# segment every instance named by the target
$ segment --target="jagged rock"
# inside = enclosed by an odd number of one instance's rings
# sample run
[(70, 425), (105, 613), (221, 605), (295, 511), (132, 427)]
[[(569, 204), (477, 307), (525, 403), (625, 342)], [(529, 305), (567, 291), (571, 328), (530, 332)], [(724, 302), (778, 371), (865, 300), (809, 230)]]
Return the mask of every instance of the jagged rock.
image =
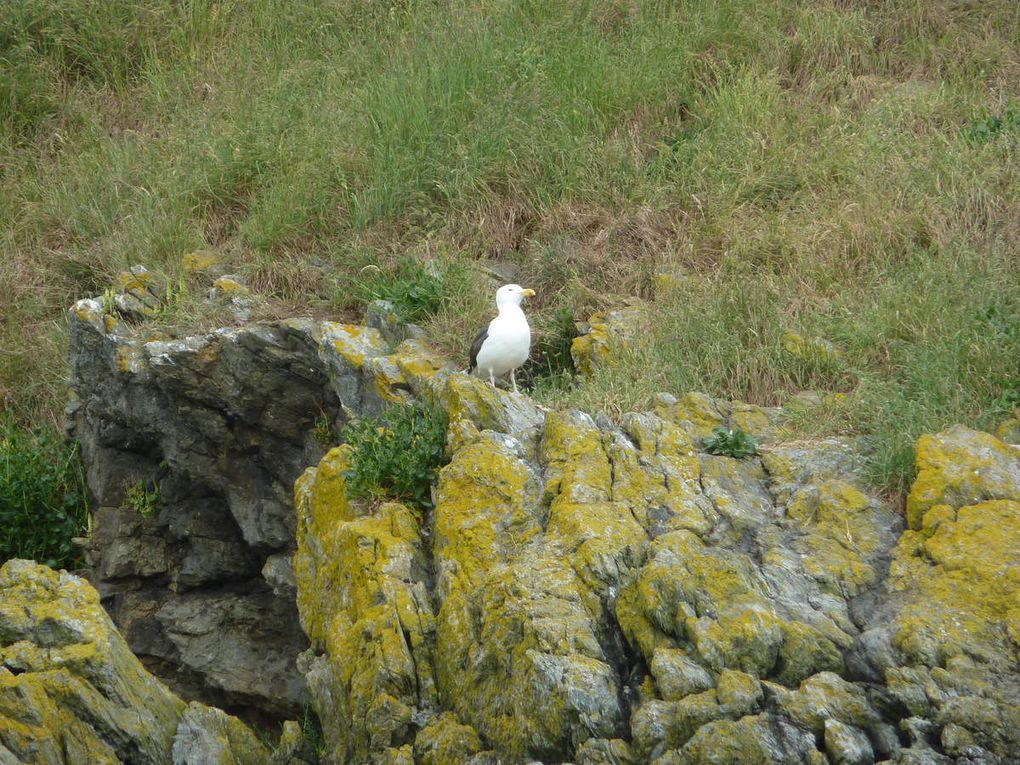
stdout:
[(396, 311), (392, 302), (385, 300), (374, 300), (367, 305), (365, 321), (366, 325), (379, 331), (386, 342), (395, 345), (405, 340), (413, 338), (421, 338), (425, 331), (417, 325), (403, 321)]
[(414, 745), (415, 761), (423, 765), (441, 765), (464, 762), (482, 750), (482, 745), (478, 735), (470, 726), (460, 724), (454, 715), (448, 712), (444, 712), (432, 720), (417, 734)]
[(826, 719), (824, 725), (824, 736), (825, 750), (833, 765), (872, 765), (875, 761), (873, 748), (865, 732), (859, 728), (846, 724), (835, 719)]
[(54, 765), (127, 762), (145, 764), (216, 762), (252, 765), (268, 762), (269, 753), (247, 726), (220, 711), (194, 703), (187, 705), (144, 670), (101, 607), (98, 593), (80, 578), (26, 561), (12, 560), (0, 567), (0, 762)]

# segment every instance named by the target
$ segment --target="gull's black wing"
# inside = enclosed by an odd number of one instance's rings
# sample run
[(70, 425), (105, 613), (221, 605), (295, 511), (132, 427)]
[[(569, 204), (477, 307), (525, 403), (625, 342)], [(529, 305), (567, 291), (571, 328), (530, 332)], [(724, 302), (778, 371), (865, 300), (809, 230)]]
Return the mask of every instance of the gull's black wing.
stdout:
[(477, 335), (471, 346), (469, 354), (469, 366), (468, 371), (473, 372), (477, 366), (477, 357), (485, 340), (488, 338), (488, 324)]

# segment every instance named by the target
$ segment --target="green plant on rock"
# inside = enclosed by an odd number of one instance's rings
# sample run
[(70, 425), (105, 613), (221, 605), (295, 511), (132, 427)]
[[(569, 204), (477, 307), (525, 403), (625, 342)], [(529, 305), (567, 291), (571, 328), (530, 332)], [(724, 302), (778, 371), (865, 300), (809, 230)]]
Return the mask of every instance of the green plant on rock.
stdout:
[(133, 509), (146, 519), (157, 515), (161, 508), (161, 498), (158, 484), (152, 481), (140, 481), (127, 487), (125, 494), (125, 502), (127, 506)]
[(54, 567), (74, 566), (76, 556), (73, 538), (85, 532), (88, 520), (87, 495), (84, 473), (76, 446), (65, 445), (54, 433), (41, 430), (29, 431), (21, 427), (9, 416), (1, 416), (0, 421), (0, 563), (11, 558), (29, 558)]
[(351, 422), (343, 429), (343, 440), (353, 448), (349, 469), (345, 473), (347, 492), (350, 497), (377, 500), (390, 498), (424, 509), (432, 507), (431, 489), (442, 461), (445, 442), (446, 418), (442, 410), (423, 404), (391, 406), (377, 418), (365, 418)]
[(706, 451), (711, 454), (739, 459), (754, 455), (758, 449), (755, 439), (749, 434), (738, 428), (730, 429), (718, 427), (713, 430), (712, 436), (702, 439), (702, 443)]

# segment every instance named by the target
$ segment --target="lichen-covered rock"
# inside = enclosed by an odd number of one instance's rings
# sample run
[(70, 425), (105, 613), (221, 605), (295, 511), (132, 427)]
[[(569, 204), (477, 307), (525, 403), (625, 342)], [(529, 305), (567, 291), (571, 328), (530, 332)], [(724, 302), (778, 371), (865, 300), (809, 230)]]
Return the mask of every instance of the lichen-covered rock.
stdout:
[(910, 528), (918, 530), (922, 518), (929, 509), (937, 505), (957, 507), (976, 504), (984, 500), (1001, 499), (1020, 501), (1020, 451), (989, 434), (957, 426), (937, 435), (924, 435), (918, 440), (916, 455), (917, 477), (907, 500), (907, 518)]
[(620, 355), (632, 348), (640, 340), (641, 334), (648, 321), (647, 309), (643, 302), (638, 300), (630, 300), (620, 307), (603, 313), (596, 313), (591, 316), (588, 322), (580, 326), (580, 333), (571, 343), (571, 354), (575, 367), (581, 375), (590, 376), (599, 365), (620, 364)]
[(471, 727), (459, 723), (454, 715), (445, 711), (432, 720), (417, 734), (414, 745), (415, 760), (422, 765), (445, 765), (449, 763), (463, 763), (482, 750), (482, 745), (477, 733)]
[[(655, 410), (609, 418), (548, 410), (447, 367), (419, 341), (360, 326), (305, 322), (268, 324), (197, 339), (132, 341), (130, 328), (109, 321), (100, 304), (82, 303), (73, 321), (103, 394), (79, 397), (78, 412), (103, 421), (90, 435), (108, 459), (89, 462), (101, 498), (96, 535), (105, 552), (98, 562), (110, 608), (134, 610), (126, 634), (147, 655), (184, 661), (205, 688), (236, 702), (248, 689), (269, 697), (273, 688), (244, 677), (244, 663), (218, 653), (209, 636), (255, 631), (261, 614), (277, 625), (288, 620), (270, 605), (294, 597), (310, 648), (298, 662), (334, 763), (728, 763), (1007, 762), (1020, 747), (1017, 661), (1020, 644), (1020, 452), (989, 435), (958, 428), (920, 440), (917, 482), (908, 501), (909, 531), (889, 503), (860, 477), (866, 444), (848, 439), (785, 442), (780, 410), (712, 399), (704, 394), (659, 395)], [(349, 446), (323, 452), (302, 438), (396, 402), (425, 398), (448, 414), (447, 462), (433, 490), (434, 509), (419, 512), (398, 504), (353, 502), (345, 496)], [(287, 423), (263, 422), (279, 401), (244, 419), (257, 399), (231, 369), (252, 369), (252, 361), (299, 376)], [(143, 476), (157, 456), (170, 474), (156, 476), (165, 507), (148, 515), (130, 512), (112, 476)], [(139, 389), (162, 390), (163, 402), (183, 410), (191, 442), (178, 443), (123, 413), (137, 398), (161, 427), (171, 429)], [(760, 440), (759, 454), (743, 460), (704, 454), (702, 441), (715, 427), (741, 428)], [(296, 467), (315, 463), (296, 483), (294, 514), (282, 526), (275, 491), (285, 466), (267, 463), (270, 440)], [(214, 713), (191, 714), (179, 742), (212, 753), (229, 732)], [(612, 361), (627, 339), (596, 323), (581, 344), (591, 362)], [(219, 586), (258, 605), (248, 612), (208, 591)], [(260, 370), (279, 399), (277, 372)], [(108, 756), (100, 743), (87, 743), (96, 762)], [(154, 592), (155, 582), (172, 583), (170, 598)], [(278, 679), (286, 666), (264, 663)]]
[(313, 655), (305, 659), (312, 700), (322, 721), (328, 747), (337, 762), (366, 761), (372, 753), (413, 740), (413, 719), (438, 706), (433, 669), (434, 619), (426, 585), (429, 569), (424, 553), (419, 517), (405, 506), (394, 503), (384, 504), (370, 512), (350, 504), (345, 495), (343, 472), (347, 446), (329, 452), (317, 468), (309, 469), (297, 483), (298, 547), (294, 563), (301, 623), (312, 642)]
[(267, 762), (270, 755), (249, 728), (226, 713), (195, 703), (187, 705), (143, 669), (100, 605), (98, 593), (81, 578), (26, 561), (10, 560), (0, 570), (0, 760), (23, 764), (76, 765), (87, 763), (215, 763), (253, 765)]

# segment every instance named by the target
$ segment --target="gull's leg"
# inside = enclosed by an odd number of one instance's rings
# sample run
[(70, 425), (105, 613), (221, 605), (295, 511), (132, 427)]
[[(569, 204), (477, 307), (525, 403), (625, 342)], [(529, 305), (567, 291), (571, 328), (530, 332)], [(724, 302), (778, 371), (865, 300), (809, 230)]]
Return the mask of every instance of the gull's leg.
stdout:
[(496, 387), (494, 377), (494, 375), (490, 367), (489, 373), (489, 377), (490, 385), (495, 389)]
[(511, 370), (511, 380), (514, 393), (519, 393), (515, 378), (515, 370)]

